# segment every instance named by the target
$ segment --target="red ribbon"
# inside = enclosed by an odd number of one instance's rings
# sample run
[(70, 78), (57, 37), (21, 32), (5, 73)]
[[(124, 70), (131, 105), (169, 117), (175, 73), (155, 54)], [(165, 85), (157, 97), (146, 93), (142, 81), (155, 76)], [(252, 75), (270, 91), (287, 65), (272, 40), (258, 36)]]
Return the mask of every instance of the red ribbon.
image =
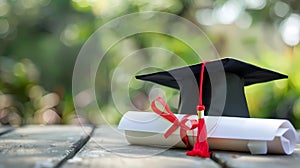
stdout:
[[(205, 66), (206, 62), (202, 62), (201, 70), (199, 74), (199, 103), (197, 107), (198, 117), (198, 121), (196, 120), (190, 120), (187, 118), (191, 115), (185, 115), (180, 122), (177, 118), (171, 111), (164, 100), (160, 97), (159, 97), (152, 101), (151, 106), (152, 110), (159, 115), (172, 123), (173, 123), (169, 129), (168, 129), (164, 135), (165, 138), (167, 138), (176, 130), (180, 127), (180, 135), (182, 140), (188, 148), (191, 148), (191, 145), (189, 143), (187, 133), (188, 130), (192, 130), (198, 127), (197, 135), (197, 139), (194, 145), (192, 150), (187, 152), (186, 155), (191, 156), (199, 156), (203, 158), (207, 158), (211, 156), (211, 152), (209, 152), (209, 146), (207, 141), (207, 137), (206, 126), (205, 121), (203, 115), (205, 108), (205, 107), (202, 102), (202, 91), (203, 81)], [(159, 102), (164, 107), (164, 111), (161, 111), (161, 110), (157, 108), (156, 104), (154, 103)], [(185, 122), (190, 121), (192, 125), (191, 127), (187, 126)]]
[[(187, 131), (190, 130), (197, 128), (198, 124), (197, 120), (191, 120), (187, 118), (191, 116), (192, 115), (186, 115), (179, 121), (176, 116), (172, 113), (170, 109), (166, 103), (161, 97), (157, 97), (156, 99), (152, 101), (151, 106), (151, 107), (154, 112), (172, 123), (173, 123), (171, 127), (165, 132), (164, 137), (167, 138), (176, 130), (180, 127), (180, 136), (185, 145), (189, 148), (191, 148), (192, 147), (189, 142), (188, 140)], [(161, 111), (156, 105), (156, 102), (160, 103), (164, 108), (165, 111)], [(189, 120), (191, 123), (191, 127), (187, 126), (186, 124)]]

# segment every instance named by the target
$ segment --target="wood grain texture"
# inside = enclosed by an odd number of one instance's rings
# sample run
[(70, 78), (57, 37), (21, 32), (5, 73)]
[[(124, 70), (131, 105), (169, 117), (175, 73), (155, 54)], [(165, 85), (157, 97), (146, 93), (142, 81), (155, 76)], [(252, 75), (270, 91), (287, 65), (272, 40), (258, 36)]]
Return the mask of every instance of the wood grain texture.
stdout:
[(16, 128), (9, 126), (0, 126), (0, 136), (10, 132), (14, 130)]
[(123, 167), (121, 168), (132, 167), (203, 167), (203, 168), (207, 167), (216, 168), (221, 167), (210, 159), (204, 159), (196, 157), (189, 157), (185, 155), (186, 150), (174, 149), (170, 149), (168, 150), (161, 148), (129, 145), (126, 140), (123, 133), (114, 127), (105, 126), (101, 126), (95, 130), (94, 136), (91, 139), (77, 155), (72, 159), (62, 166), (66, 168), (81, 167)]
[[(116, 129), (116, 127), (102, 126), (94, 129), (88, 126), (84, 127), (72, 126), (28, 126), (15, 129), (0, 136), (0, 168), (5, 167), (63, 167), (67, 168), (80, 167), (131, 167), (210, 167), (214, 168), (227, 167), (234, 167), (259, 168), (270, 167), (274, 168), (287, 167), (293, 167), (298, 168), (300, 164), (300, 142), (297, 146), (295, 152), (291, 155), (253, 155), (246, 153), (219, 151), (214, 151), (212, 159), (204, 159), (196, 157), (190, 157), (185, 155), (186, 149), (166, 149), (155, 147), (129, 145), (124, 137), (124, 133)], [(95, 133), (92, 135), (93, 129)], [(8, 129), (1, 129), (5, 131)]]
[(19, 128), (9, 133), (0, 136), (0, 168), (5, 167), (54, 167), (64, 159), (70, 155), (76, 146), (80, 142), (88, 136), (93, 129), (90, 127), (66, 126), (28, 126)]

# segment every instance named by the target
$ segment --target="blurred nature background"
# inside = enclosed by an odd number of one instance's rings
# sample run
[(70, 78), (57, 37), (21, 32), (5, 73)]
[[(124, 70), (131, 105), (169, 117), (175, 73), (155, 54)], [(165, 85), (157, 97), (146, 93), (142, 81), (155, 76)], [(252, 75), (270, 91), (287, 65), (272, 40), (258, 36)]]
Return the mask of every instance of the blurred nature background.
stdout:
[[(115, 18), (130, 13), (144, 11), (162, 11), (171, 13), (185, 18), (197, 25), (206, 33), (222, 57), (234, 57), (270, 69), (287, 74), (289, 79), (250, 86), (245, 89), (250, 112), (252, 117), (276, 118), (285, 118), (290, 120), (298, 129), (300, 126), (300, 1), (294, 0), (213, 0), (196, 1), (192, 0), (55, 0), (0, 0), (0, 123), (4, 125), (47, 124), (75, 124), (80, 120), (89, 123), (101, 124), (102, 120), (94, 116), (95, 111), (91, 108), (84, 117), (76, 116), (74, 110), (72, 91), (72, 72), (76, 58), (82, 46), (88, 38), (97, 28)], [(110, 123), (117, 124), (121, 116), (112, 101), (108, 85), (112, 74), (127, 48), (126, 44), (140, 48), (156, 46), (162, 47), (178, 55), (189, 64), (195, 64), (199, 61), (192, 51), (178, 40), (155, 34), (144, 34), (130, 37), (117, 49), (113, 49), (108, 54), (115, 61), (104, 61), (100, 67), (105, 70), (97, 80), (97, 93), (102, 113)], [(140, 110), (149, 110), (148, 94), (154, 85), (132, 80), (130, 87), (126, 88), (126, 92), (130, 92), (131, 102)], [(88, 95), (82, 93), (74, 97), (83, 106), (89, 104)], [(178, 92), (168, 88), (165, 93), (170, 97), (178, 98)], [(172, 108), (176, 108), (176, 100), (171, 99), (167, 101)], [(174, 68), (178, 66), (170, 61), (168, 67)], [(106, 38), (115, 37), (112, 31)], [(162, 23), (156, 26), (163, 26), (168, 23)]]

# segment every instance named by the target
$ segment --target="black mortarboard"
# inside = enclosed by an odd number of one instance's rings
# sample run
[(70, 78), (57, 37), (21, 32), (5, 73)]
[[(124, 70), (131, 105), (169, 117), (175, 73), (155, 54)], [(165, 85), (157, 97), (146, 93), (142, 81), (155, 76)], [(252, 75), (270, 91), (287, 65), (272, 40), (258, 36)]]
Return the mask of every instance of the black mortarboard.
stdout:
[[(249, 113), (244, 91), (244, 87), (252, 84), (266, 82), (283, 78), (287, 78), (287, 76), (273, 71), (255, 66), (245, 62), (230, 58), (225, 58), (223, 59), (206, 62), (203, 86), (203, 103), (206, 108), (206, 115), (221, 115), (226, 116), (249, 117)], [(180, 94), (179, 113), (188, 114), (196, 114), (196, 107), (198, 103), (199, 91), (198, 93), (199, 81), (199, 76), (202, 63), (180, 68), (171, 70), (136, 76), (137, 79), (154, 82), (166, 86), (177, 89), (180, 89)]]

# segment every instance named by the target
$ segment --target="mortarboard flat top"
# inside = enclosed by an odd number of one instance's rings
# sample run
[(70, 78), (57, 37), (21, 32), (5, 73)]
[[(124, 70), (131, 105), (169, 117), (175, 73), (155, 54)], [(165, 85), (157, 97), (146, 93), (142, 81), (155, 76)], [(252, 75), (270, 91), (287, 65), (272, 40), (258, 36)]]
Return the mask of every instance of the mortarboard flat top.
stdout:
[[(266, 69), (241, 61), (231, 58), (224, 58), (220, 60), (218, 60), (210, 61), (205, 64), (209, 67), (209, 64), (213, 64), (217, 62), (221, 62), (223, 65), (225, 72), (237, 74), (239, 76), (244, 78), (244, 86), (247, 86), (252, 84), (266, 82), (279, 79), (287, 78), (288, 76), (279, 73)], [(199, 75), (202, 63), (194, 65), (193, 65), (186, 67), (179, 68), (167, 71), (163, 71), (150, 74), (136, 76), (136, 80), (137, 79), (154, 82), (162, 85), (174, 88), (179, 89), (179, 86), (174, 77), (174, 76), (170, 74), (179, 74), (176, 72), (185, 71), (189, 68), (194, 74), (196, 78), (196, 80)], [(183, 75), (182, 77), (187, 74), (182, 74)]]
[[(210, 61), (206, 63), (206, 68), (203, 87), (204, 91), (203, 96), (205, 106), (209, 108), (212, 100), (212, 95), (217, 96), (224, 90), (226, 90), (226, 98), (224, 110), (222, 114), (228, 116), (234, 116), (249, 117), (249, 114), (247, 104), (244, 93), (244, 87), (252, 84), (266, 82), (279, 79), (287, 78), (287, 76), (270, 70), (266, 69), (241, 61), (231, 58), (223, 58), (225, 59)], [(195, 81), (199, 86), (199, 75), (202, 63), (198, 64), (171, 70), (136, 76), (137, 79), (149, 81), (173, 88), (180, 89), (181, 93), (180, 112), (185, 113), (196, 114), (195, 109), (198, 98), (197, 90), (198, 86), (192, 87), (192, 83), (191, 80)], [(220, 80), (214, 83), (211, 83), (211, 75), (219, 75), (223, 73), (225, 74), (226, 80)], [(228, 87), (226, 88), (222, 87), (221, 85)], [(211, 87), (212, 84), (217, 86)], [(214, 91), (210, 91), (213, 87)]]

